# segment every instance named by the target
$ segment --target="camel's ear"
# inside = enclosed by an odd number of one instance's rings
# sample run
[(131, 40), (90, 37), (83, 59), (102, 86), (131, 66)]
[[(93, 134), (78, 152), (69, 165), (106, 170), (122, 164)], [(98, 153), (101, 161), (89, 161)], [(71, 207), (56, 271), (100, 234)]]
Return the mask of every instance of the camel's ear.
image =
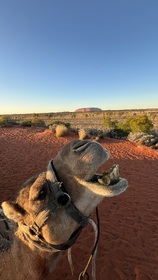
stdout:
[(57, 179), (55, 173), (53, 169), (52, 162), (50, 161), (48, 165), (46, 175), (46, 179), (52, 182), (57, 182)]
[(7, 202), (7, 201), (2, 203), (2, 208), (4, 213), (9, 219), (13, 220), (18, 223), (23, 221), (24, 214), (24, 210), (16, 203), (12, 202)]

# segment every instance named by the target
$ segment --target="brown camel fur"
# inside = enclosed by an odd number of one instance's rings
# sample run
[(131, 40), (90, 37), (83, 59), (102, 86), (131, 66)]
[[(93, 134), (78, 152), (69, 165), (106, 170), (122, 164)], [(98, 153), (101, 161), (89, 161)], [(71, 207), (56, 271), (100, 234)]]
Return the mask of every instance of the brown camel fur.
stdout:
[[(6, 217), (11, 220), (14, 225), (12, 232), (13, 237), (8, 248), (8, 241), (6, 248), (3, 245), (4, 237), (0, 239), (1, 244), (0, 280), (7, 280), (15, 279), (22, 280), (36, 280), (45, 279), (51, 273), (55, 266), (60, 254), (60, 250), (51, 249), (51, 246), (61, 244), (68, 241), (70, 237), (79, 226), (78, 222), (67, 212), (65, 205), (67, 205), (67, 200), (70, 195), (72, 203), (84, 215), (89, 216), (102, 200), (105, 197), (110, 197), (121, 194), (127, 187), (127, 180), (120, 178), (117, 183), (108, 186), (101, 184), (97, 181), (91, 179), (97, 170), (109, 157), (109, 152), (98, 143), (85, 140), (74, 140), (65, 145), (53, 160), (54, 170), (50, 161), (48, 165), (47, 171), (41, 173), (28, 180), (22, 187), (15, 201), (11, 202), (2, 202), (3, 211)], [(39, 223), (40, 231), (40, 235), (45, 242), (43, 246), (34, 232), (34, 227)], [(69, 196), (62, 196), (59, 190), (61, 187), (59, 180), (62, 182)]]

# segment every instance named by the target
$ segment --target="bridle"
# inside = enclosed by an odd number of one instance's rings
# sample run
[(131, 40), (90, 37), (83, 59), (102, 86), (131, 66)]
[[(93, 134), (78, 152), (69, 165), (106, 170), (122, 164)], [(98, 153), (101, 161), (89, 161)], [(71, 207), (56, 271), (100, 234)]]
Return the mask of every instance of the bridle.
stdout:
[[(24, 224), (19, 224), (19, 228), (20, 227), (26, 239), (36, 247), (44, 251), (49, 252), (57, 252), (69, 249), (68, 250), (68, 255), (71, 254), (71, 247), (76, 241), (80, 234), (82, 230), (88, 223), (88, 222), (92, 224), (95, 234), (95, 239), (94, 246), (89, 259), (85, 268), (79, 275), (78, 280), (82, 280), (85, 276), (89, 278), (87, 271), (90, 263), (93, 258), (92, 267), (92, 280), (96, 280), (95, 265), (95, 261), (97, 249), (100, 233), (100, 225), (98, 212), (98, 208), (96, 208), (97, 227), (93, 220), (86, 216), (76, 208), (70, 196), (66, 190), (63, 184), (58, 177), (56, 170), (53, 164), (53, 160), (49, 163), (55, 176), (57, 180), (55, 182), (46, 178), (48, 184), (51, 191), (55, 190), (54, 199), (49, 207), (38, 214), (34, 222), (30, 227)], [(79, 227), (75, 230), (67, 241), (61, 244), (51, 244), (46, 241), (42, 235), (42, 228), (45, 224), (48, 218), (49, 218), (49, 214), (57, 210), (58, 207), (63, 207), (68, 215), (74, 220), (78, 223)], [(73, 275), (73, 267), (71, 258), (70, 256), (69, 263)]]
[[(58, 177), (57, 173), (53, 164), (53, 159), (50, 163), (54, 173), (57, 179), (57, 182), (51, 182), (50, 180), (46, 179), (48, 184), (50, 188), (50, 190), (55, 190), (55, 197), (50, 206), (49, 207), (38, 214), (34, 222), (31, 226), (28, 226), (24, 224), (19, 224), (20, 227), (24, 235), (29, 242), (33, 243), (36, 247), (48, 252), (65, 250), (69, 249), (75, 242), (79, 236), (83, 228), (87, 225), (89, 218), (79, 211), (73, 203), (70, 196), (67, 192), (64, 186), (60, 181)], [(55, 211), (59, 207), (63, 207), (68, 215), (74, 220), (78, 223), (79, 226), (73, 233), (67, 241), (61, 244), (51, 244), (46, 241), (42, 235), (42, 231), (41, 233), (42, 228), (45, 224), (48, 218), (50, 213)]]

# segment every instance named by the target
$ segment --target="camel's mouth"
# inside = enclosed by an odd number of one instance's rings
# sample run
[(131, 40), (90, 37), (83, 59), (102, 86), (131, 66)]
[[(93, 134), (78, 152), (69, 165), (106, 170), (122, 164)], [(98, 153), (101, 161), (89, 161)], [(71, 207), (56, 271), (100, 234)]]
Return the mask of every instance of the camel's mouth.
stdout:
[(108, 172), (104, 172), (101, 174), (94, 174), (89, 181), (92, 183), (98, 183), (104, 186), (107, 186), (116, 184), (119, 180), (120, 171), (119, 170), (119, 165), (117, 164), (113, 166)]
[[(99, 187), (98, 192), (99, 194), (103, 193), (103, 196), (111, 197), (112, 196), (118, 195), (126, 190), (128, 186), (128, 183), (126, 179), (120, 177), (119, 165), (117, 164), (116, 163), (108, 172), (104, 172), (101, 174), (94, 174), (91, 178), (87, 183), (89, 183), (96, 192), (96, 188), (94, 187)], [(101, 190), (102, 188), (103, 192)], [(100, 188), (100, 192), (99, 190)]]

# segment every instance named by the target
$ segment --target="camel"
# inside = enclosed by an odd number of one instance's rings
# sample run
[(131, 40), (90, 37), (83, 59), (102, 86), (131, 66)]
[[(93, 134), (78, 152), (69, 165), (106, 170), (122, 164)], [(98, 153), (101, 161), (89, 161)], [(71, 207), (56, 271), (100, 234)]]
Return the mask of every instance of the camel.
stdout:
[(89, 218), (93, 211), (105, 197), (112, 197), (120, 194), (126, 190), (128, 183), (126, 179), (120, 178), (112, 184), (104, 185), (103, 182), (99, 183), (96, 173), (98, 169), (110, 156), (109, 152), (102, 146), (98, 142), (85, 140), (76, 140), (71, 141), (60, 150), (53, 160), (48, 163), (47, 170), (36, 175), (23, 184), (15, 200), (13, 201), (6, 201), (2, 203), (3, 212), (7, 220), (13, 223), (11, 231), (12, 236), (9, 240), (9, 245), (4, 236), (0, 239), (1, 245), (0, 280), (7, 280), (15, 279), (22, 280), (42, 280), (47, 278), (53, 270), (62, 252), (72, 246), (78, 237), (81, 231), (87, 224)]

